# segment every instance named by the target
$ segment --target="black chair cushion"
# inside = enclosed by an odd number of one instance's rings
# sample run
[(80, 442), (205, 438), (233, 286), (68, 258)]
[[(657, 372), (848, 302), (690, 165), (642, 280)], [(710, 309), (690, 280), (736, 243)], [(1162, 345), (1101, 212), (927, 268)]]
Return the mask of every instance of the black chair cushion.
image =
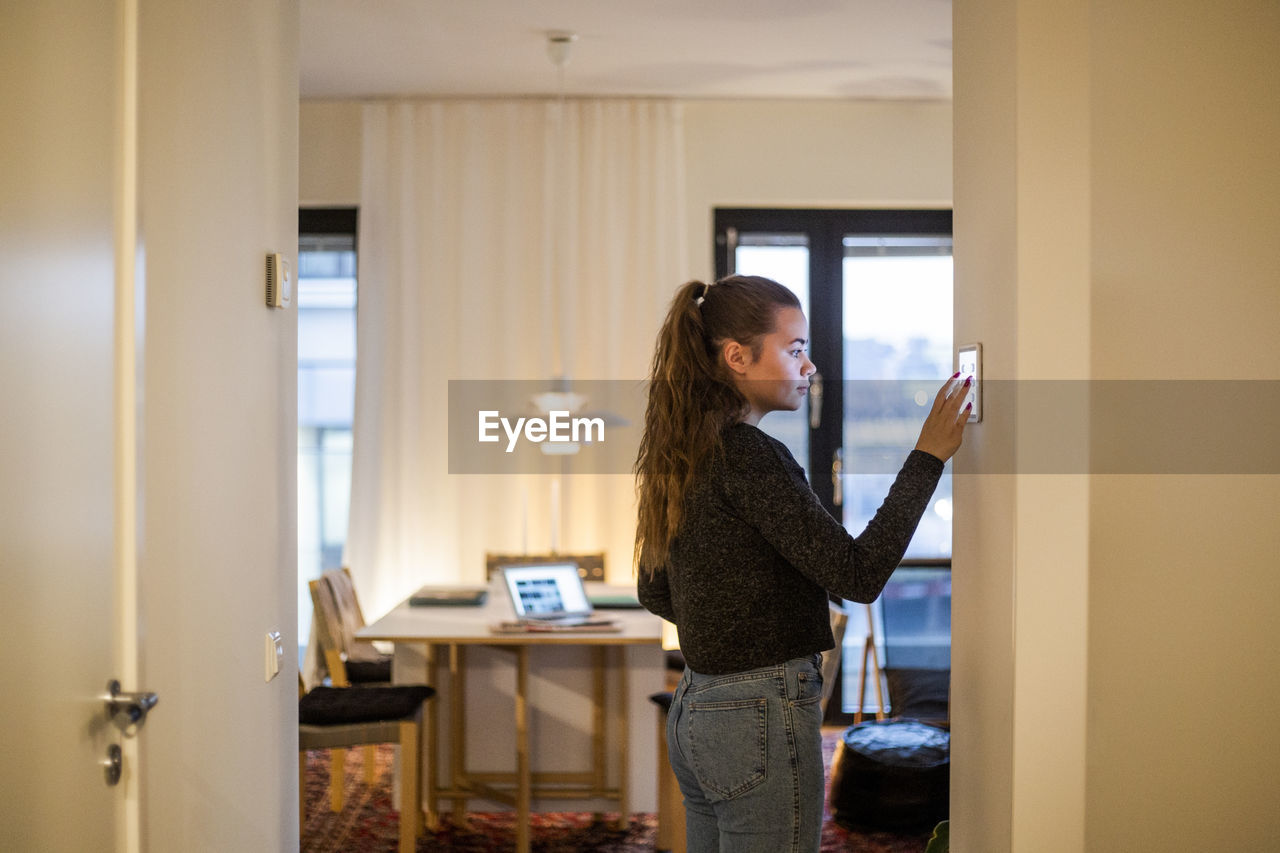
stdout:
[(890, 704), (895, 717), (922, 720), (945, 720), (949, 718), (950, 670), (938, 670), (903, 668), (886, 668)]
[(434, 695), (434, 688), (424, 685), (397, 685), (358, 688), (339, 688), (318, 686), (299, 699), (299, 723), (306, 725), (336, 725), (400, 719), (412, 715), (424, 701)]
[(392, 678), (392, 656), (387, 656), (382, 659), (375, 661), (347, 661), (345, 665), (348, 680), (353, 684), (382, 683), (390, 683)]
[(673, 692), (664, 692), (651, 695), (649, 699), (661, 708), (664, 713), (669, 713), (673, 698)]

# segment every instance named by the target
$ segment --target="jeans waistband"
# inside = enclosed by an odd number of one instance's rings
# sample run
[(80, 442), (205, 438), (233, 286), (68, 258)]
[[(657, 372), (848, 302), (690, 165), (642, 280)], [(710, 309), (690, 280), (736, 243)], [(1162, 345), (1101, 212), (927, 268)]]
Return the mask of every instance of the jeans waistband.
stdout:
[(795, 683), (801, 673), (821, 673), (822, 659), (820, 652), (789, 660), (783, 663), (738, 672), (717, 674), (704, 674), (695, 672), (686, 667), (681, 680), (681, 686), (687, 690), (695, 692), (706, 687), (728, 683), (777, 678), (786, 679), (789, 688), (795, 689)]

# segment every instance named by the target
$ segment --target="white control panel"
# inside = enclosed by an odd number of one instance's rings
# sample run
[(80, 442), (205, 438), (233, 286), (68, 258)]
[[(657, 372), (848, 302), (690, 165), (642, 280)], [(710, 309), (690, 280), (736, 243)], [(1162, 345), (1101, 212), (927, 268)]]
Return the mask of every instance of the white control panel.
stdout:
[(967, 378), (972, 378), (972, 382), (966, 398), (966, 403), (973, 405), (966, 423), (976, 423), (982, 421), (982, 346), (979, 342), (959, 347), (957, 353), (957, 369), (960, 373), (959, 381), (963, 382)]

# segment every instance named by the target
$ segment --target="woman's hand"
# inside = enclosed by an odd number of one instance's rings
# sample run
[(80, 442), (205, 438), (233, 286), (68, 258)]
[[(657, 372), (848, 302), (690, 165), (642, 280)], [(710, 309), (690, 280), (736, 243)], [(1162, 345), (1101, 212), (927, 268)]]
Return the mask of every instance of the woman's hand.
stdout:
[(930, 412), (925, 421), (915, 448), (931, 454), (945, 463), (960, 447), (964, 430), (972, 405), (962, 405), (972, 382), (971, 377), (963, 383), (955, 383), (957, 374), (943, 385), (936, 397)]

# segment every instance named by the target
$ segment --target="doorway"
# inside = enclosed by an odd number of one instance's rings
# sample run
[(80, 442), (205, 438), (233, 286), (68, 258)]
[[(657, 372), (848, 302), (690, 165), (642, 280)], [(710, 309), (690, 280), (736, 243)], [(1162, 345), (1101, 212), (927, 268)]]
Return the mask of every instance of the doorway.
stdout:
[(304, 668), (313, 608), (308, 583), (326, 570), (341, 568), (349, 515), (356, 352), (357, 268), (357, 212), (355, 208), (300, 208), (297, 289), (298, 331), (298, 585), (299, 666)]

